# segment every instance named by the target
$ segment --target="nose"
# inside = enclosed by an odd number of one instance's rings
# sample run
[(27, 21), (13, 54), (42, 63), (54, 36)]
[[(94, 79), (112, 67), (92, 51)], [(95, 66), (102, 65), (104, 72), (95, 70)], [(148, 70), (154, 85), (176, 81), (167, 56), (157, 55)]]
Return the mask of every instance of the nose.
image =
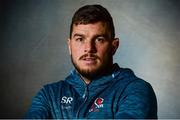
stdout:
[(89, 53), (95, 53), (96, 51), (96, 46), (94, 42), (92, 41), (87, 41), (86, 43), (85, 41), (84, 52)]

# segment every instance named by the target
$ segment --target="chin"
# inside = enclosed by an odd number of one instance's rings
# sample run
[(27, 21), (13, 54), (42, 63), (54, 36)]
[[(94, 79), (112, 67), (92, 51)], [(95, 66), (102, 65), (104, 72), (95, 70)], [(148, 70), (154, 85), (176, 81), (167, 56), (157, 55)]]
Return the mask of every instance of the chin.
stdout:
[(88, 67), (78, 67), (76, 68), (79, 73), (83, 76), (87, 78), (93, 79), (91, 78), (96, 78), (98, 75), (99, 74), (102, 72), (102, 67), (100, 66), (90, 66)]
[(102, 66), (95, 64), (91, 65), (85, 65), (81, 66), (83, 67), (79, 66), (80, 69), (84, 71), (95, 72), (102, 68)]
[(85, 72), (90, 73), (94, 73), (99, 70), (98, 69), (98, 68), (89, 67), (85, 67), (83, 68), (79, 68), (79, 70)]
[(91, 79), (93, 79), (100, 75), (101, 73), (102, 75), (104, 71), (108, 69), (105, 68), (107, 68), (106, 64), (101, 63), (103, 64), (99, 63), (101, 62), (96, 61), (96, 63), (90, 64), (89, 64), (82, 62), (75, 61), (72, 59), (71, 59), (73, 64), (75, 68), (79, 73), (80, 74), (84, 77)]

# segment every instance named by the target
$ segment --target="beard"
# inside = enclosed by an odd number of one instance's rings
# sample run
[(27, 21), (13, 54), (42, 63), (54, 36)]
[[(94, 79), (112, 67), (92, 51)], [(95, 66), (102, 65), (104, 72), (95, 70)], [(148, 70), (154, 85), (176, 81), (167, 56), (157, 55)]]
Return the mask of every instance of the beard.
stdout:
[[(92, 55), (91, 56), (96, 58), (97, 60), (98, 58), (101, 63), (102, 64), (98, 66), (94, 69), (87, 69), (89, 68), (85, 69), (83, 68), (79, 65), (78, 64), (73, 58), (71, 54), (71, 60), (75, 68), (80, 75), (90, 80), (97, 78), (107, 73), (108, 73), (108, 71), (110, 68), (112, 64), (112, 57), (111, 55), (107, 56), (106, 60), (102, 63), (100, 58), (98, 56)], [(89, 55), (86, 54), (82, 56), (78, 59), (80, 60), (84, 58), (84, 57)]]

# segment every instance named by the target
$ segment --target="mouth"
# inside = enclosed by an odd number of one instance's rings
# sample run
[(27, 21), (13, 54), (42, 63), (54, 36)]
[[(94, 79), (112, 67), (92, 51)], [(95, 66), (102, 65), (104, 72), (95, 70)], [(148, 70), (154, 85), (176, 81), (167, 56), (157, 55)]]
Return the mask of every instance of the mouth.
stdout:
[(98, 58), (92, 57), (86, 57), (81, 60), (89, 61), (96, 60)]
[(84, 63), (90, 65), (91, 64), (95, 64), (97, 62), (97, 58), (93, 57), (84, 57), (82, 60)]
[(95, 65), (98, 61), (99, 57), (97, 55), (91, 54), (86, 54), (82, 56), (81, 56), (79, 60), (80, 60), (86, 65)]

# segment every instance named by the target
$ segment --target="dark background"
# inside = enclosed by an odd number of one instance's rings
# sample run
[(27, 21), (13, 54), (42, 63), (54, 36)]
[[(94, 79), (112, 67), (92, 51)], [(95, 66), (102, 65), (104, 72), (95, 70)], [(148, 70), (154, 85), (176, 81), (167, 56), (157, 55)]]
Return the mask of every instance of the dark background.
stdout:
[(180, 118), (180, 86), (180, 81), (179, 77), (180, 73), (180, 46), (180, 0), (94, 0), (28, 0), (0, 0), (0, 97), (0, 118), (22, 118), (31, 102), (32, 98), (43, 85), (60, 80), (63, 80), (69, 73), (73, 67), (69, 56), (66, 42), (69, 35), (69, 27), (73, 13), (80, 7), (86, 4), (91, 4), (98, 3), (106, 7), (113, 16), (116, 29), (116, 37), (120, 37), (120, 47), (114, 57), (115, 62), (119, 63), (120, 67), (128, 67), (133, 69), (136, 75), (151, 83), (156, 93), (158, 101), (158, 112), (159, 118)]

